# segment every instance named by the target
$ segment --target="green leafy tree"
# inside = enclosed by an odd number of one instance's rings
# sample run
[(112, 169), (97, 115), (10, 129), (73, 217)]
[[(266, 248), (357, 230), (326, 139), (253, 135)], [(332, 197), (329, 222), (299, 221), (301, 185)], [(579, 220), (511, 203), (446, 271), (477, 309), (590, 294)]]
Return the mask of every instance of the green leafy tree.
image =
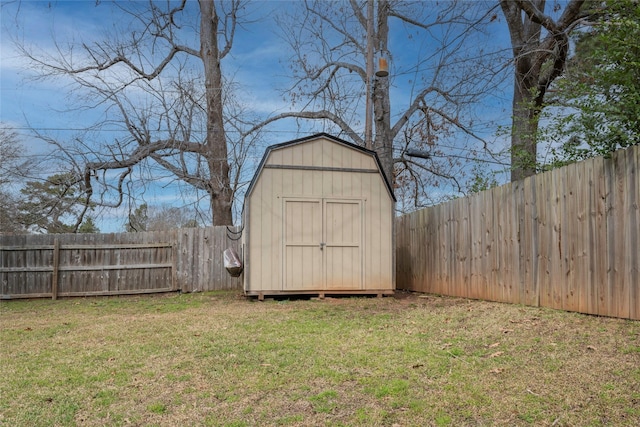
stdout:
[(43, 181), (28, 181), (24, 188), (20, 190), (21, 197), (18, 203), (19, 219), (26, 229), (34, 232), (55, 233), (70, 233), (77, 232), (82, 223), (83, 218), (90, 205), (87, 201), (81, 185), (82, 181), (78, 176), (72, 173), (54, 174)]
[(566, 76), (558, 81), (556, 104), (570, 114), (552, 117), (542, 134), (554, 146), (546, 169), (600, 155), (608, 155), (615, 150), (636, 144), (640, 141), (640, 3), (633, 0), (609, 0), (593, 4), (594, 23), (585, 31), (577, 32), (574, 37), (576, 43), (575, 54), (568, 63)]

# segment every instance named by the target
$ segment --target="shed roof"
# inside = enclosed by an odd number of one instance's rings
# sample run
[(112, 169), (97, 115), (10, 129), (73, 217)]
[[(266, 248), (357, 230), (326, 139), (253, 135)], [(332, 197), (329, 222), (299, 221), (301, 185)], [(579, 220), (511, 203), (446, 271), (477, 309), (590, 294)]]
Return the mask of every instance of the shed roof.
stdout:
[(245, 194), (245, 198), (249, 197), (268, 158), (270, 153), (274, 150), (280, 149), (308, 142), (314, 140), (324, 138), (332, 141), (336, 143), (358, 151), (374, 158), (378, 170), (391, 198), (392, 198), (395, 203), (396, 199), (392, 187), (383, 169), (378, 156), (376, 152), (341, 139), (326, 133), (318, 133), (313, 135), (269, 146), (266, 149), (262, 159), (255, 173)]

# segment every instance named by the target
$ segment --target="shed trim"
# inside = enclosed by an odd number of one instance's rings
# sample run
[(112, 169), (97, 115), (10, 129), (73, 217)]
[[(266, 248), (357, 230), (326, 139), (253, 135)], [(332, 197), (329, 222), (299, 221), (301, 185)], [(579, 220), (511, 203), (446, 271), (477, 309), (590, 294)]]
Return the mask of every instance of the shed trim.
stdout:
[(288, 165), (268, 164), (263, 166), (266, 169), (276, 169), (299, 170), (324, 171), (339, 172), (369, 173), (379, 173), (378, 169), (369, 169), (347, 168), (332, 167), (316, 166), (308, 166)]

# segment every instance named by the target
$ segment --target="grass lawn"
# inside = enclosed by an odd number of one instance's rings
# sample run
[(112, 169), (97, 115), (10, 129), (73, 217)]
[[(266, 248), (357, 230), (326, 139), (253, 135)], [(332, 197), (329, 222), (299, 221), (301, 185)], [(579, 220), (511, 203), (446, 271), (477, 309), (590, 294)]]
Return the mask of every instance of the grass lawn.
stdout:
[(534, 426), (640, 426), (640, 323), (550, 310), (437, 296), (399, 293), (394, 297), (254, 301), (235, 292), (195, 294), (2, 302), (0, 306), (0, 426), (429, 426)]

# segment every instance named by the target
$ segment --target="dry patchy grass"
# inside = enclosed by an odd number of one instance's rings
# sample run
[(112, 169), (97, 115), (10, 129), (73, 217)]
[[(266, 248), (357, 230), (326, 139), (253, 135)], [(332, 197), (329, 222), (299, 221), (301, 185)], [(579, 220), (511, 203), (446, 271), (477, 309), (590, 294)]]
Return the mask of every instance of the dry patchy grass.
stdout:
[(640, 424), (640, 323), (550, 310), (452, 298), (401, 293), (389, 298), (343, 298), (320, 300), (273, 300), (260, 303), (229, 292), (179, 295), (1, 302), (0, 311), (0, 426), (243, 426), (284, 425), (379, 426), (516, 425), (597, 426), (602, 425), (636, 426)]

